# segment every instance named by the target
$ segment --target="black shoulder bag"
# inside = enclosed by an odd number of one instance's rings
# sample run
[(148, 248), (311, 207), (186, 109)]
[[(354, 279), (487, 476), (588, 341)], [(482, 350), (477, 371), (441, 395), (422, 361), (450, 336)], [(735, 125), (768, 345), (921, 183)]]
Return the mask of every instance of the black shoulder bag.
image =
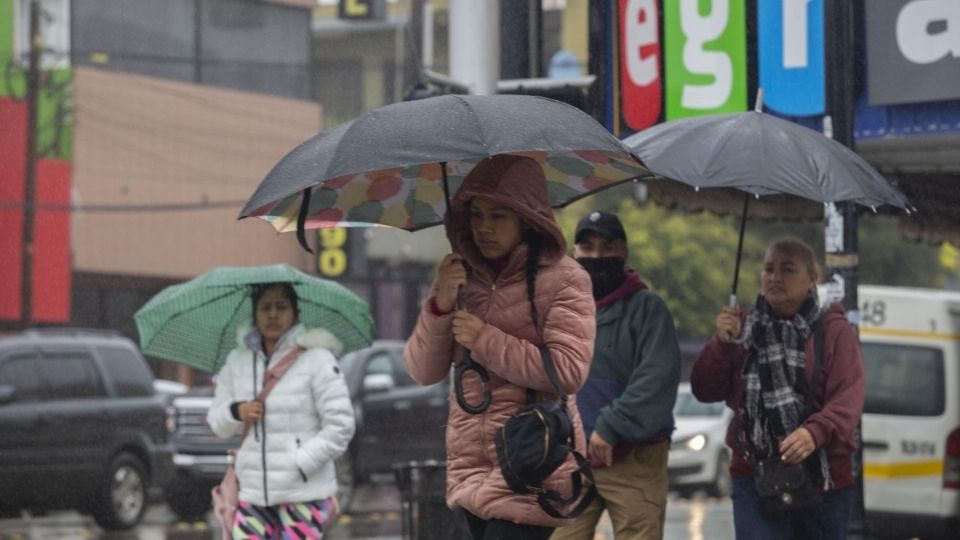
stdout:
[[(548, 400), (537, 400), (534, 390), (527, 389), (527, 404), (514, 414), (496, 434), (495, 443), (501, 472), (511, 490), (517, 493), (537, 493), (539, 506), (549, 515), (561, 519), (574, 518), (581, 514), (592, 501), (596, 494), (596, 488), (592, 472), (584, 456), (575, 450), (575, 432), (568, 408), (566, 395), (560, 387), (558, 375), (549, 350), (542, 344), (539, 348), (545, 370), (560, 399), (560, 403)], [(568, 454), (572, 454), (580, 468), (572, 474), (572, 496), (564, 499), (558, 491), (545, 489), (543, 483), (566, 459)], [(579, 498), (580, 502), (565, 515), (554, 506), (569, 506)], [(589, 481), (585, 494), (581, 476), (586, 476)]]
[[(803, 463), (787, 464), (777, 457), (756, 463), (754, 469), (756, 489), (760, 498), (762, 514), (768, 519), (779, 519), (791, 511), (818, 506), (822, 503), (822, 491), (812, 479), (820, 475), (812, 475), (809, 468), (819, 468), (819, 452), (814, 451)], [(813, 324), (814, 338), (814, 369), (805, 399), (805, 420), (814, 412), (813, 396), (817, 389), (821, 369), (824, 327), (822, 316)]]

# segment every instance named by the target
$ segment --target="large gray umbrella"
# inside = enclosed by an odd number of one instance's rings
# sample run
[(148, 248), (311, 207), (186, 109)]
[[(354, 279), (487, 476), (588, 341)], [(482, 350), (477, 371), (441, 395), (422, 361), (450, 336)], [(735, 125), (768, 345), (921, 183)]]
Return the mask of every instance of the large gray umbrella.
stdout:
[(649, 172), (618, 139), (583, 111), (562, 102), (534, 96), (510, 95), (477, 96), (467, 95), (447, 95), (393, 104), (369, 111), (351, 122), (318, 134), (287, 154), (264, 179), (241, 212), (240, 217), (259, 217), (268, 221), (280, 232), (317, 228), (331, 226), (384, 225), (413, 230), (442, 223), (449, 195), (454, 194), (465, 176), (480, 160), (499, 154), (526, 155), (538, 161), (544, 169), (552, 207), (559, 208), (589, 194), (635, 178), (649, 176)]
[(904, 195), (853, 151), (816, 131), (762, 112), (762, 93), (759, 93), (756, 110), (742, 113), (695, 117), (662, 123), (623, 140), (656, 175), (687, 184), (697, 189), (734, 188), (744, 192), (741, 227), (730, 303), (735, 301), (745, 222), (751, 197), (792, 195), (824, 203), (850, 201), (873, 208), (886, 204), (911, 211), (912, 207)]
[[(393, 104), (367, 112), (351, 122), (315, 136), (286, 155), (264, 179), (239, 216), (267, 219), (279, 232), (296, 231), (301, 244), (307, 250), (304, 229), (337, 226), (387, 225), (412, 231), (442, 223), (451, 198), (471, 169), (482, 160), (500, 154), (524, 155), (537, 161), (543, 168), (552, 207), (562, 207), (582, 197), (635, 178), (649, 176), (649, 171), (619, 140), (587, 114), (565, 103), (535, 96), (507, 95), (479, 96), (447, 95)], [(481, 405), (470, 405), (462, 395), (462, 378), (467, 371), (474, 371), (485, 381), (490, 379), (484, 368), (465, 355), (455, 374), (455, 395), (462, 409), (472, 413), (482, 412), (491, 402), (487, 392)]]

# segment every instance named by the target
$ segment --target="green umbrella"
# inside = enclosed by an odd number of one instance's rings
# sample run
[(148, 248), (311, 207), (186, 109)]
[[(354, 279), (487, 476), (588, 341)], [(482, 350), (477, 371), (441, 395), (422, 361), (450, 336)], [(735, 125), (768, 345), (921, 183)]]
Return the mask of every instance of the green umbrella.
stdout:
[(251, 323), (253, 309), (250, 296), (254, 285), (267, 283), (291, 283), (297, 293), (301, 321), (307, 328), (320, 327), (329, 331), (344, 344), (344, 353), (369, 345), (373, 336), (373, 319), (366, 302), (345, 287), (335, 282), (312, 276), (284, 264), (256, 267), (217, 267), (187, 282), (165, 288), (144, 305), (134, 316), (139, 332), (141, 348), (145, 354), (215, 373), (221, 368), (229, 351), (237, 346), (237, 328)]

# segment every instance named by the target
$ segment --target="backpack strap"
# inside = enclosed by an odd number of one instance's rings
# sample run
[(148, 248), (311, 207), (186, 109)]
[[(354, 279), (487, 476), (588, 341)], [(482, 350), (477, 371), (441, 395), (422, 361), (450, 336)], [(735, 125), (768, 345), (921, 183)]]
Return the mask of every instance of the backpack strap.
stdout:
[(567, 396), (560, 386), (559, 377), (554, 363), (552, 359), (552, 355), (549, 349), (544, 345), (540, 345), (539, 348), (545, 371), (552, 385), (555, 389), (561, 401), (561, 407), (567, 412)]
[[(570, 444), (568, 449), (578, 464), (578, 469), (571, 474), (572, 488), (570, 498), (563, 498), (558, 491), (544, 489), (536, 490), (538, 496), (537, 500), (540, 507), (550, 516), (562, 519), (568, 519), (577, 517), (587, 508), (597, 494), (595, 480), (591, 469), (585, 457), (576, 450), (576, 430), (572, 428), (569, 440)], [(573, 426), (573, 420), (569, 413), (567, 396), (560, 386), (559, 377), (549, 349), (544, 344), (539, 347), (546, 374), (560, 398), (562, 411)], [(562, 506), (566, 506), (575, 502), (579, 496), (580, 500), (567, 514), (563, 514), (555, 509), (553, 503)], [(581, 496), (583, 485), (581, 474), (589, 480), (587, 492)], [(528, 400), (534, 393), (528, 389)]]
[[(539, 348), (545, 371), (551, 383), (559, 396), (561, 410), (566, 415), (570, 422), (571, 426), (573, 425), (573, 420), (569, 412), (567, 395), (562, 389), (560, 385), (558, 373), (550, 351), (545, 345), (540, 345)], [(576, 451), (575, 430), (571, 430), (570, 440), (570, 446), (572, 450)], [(528, 389), (528, 400), (536, 394), (532, 390)]]
[(815, 413), (814, 396), (817, 390), (822, 369), (822, 358), (824, 342), (824, 316), (821, 315), (812, 325), (814, 340), (813, 346), (814, 352), (814, 366), (810, 384), (809, 384), (804, 401), (805, 419)]

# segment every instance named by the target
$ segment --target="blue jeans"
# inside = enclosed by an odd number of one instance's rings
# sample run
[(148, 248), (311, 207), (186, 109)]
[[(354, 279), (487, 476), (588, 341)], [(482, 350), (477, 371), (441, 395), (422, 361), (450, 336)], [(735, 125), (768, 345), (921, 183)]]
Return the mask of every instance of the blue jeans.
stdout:
[(823, 503), (815, 508), (798, 511), (779, 520), (768, 520), (761, 513), (760, 500), (756, 490), (753, 478), (734, 475), (733, 480), (733, 490), (732, 494), (736, 540), (845, 540), (848, 521), (851, 513), (854, 497), (853, 486), (826, 492)]

